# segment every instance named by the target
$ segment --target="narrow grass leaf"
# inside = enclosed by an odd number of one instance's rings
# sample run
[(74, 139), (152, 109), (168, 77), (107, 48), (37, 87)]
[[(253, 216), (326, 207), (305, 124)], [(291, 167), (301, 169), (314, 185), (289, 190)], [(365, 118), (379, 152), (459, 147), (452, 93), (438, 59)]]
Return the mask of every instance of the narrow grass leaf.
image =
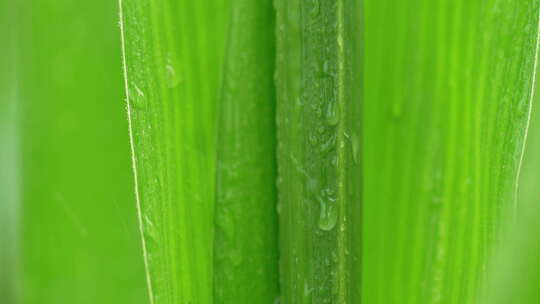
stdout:
[(482, 298), (480, 303), (491, 304), (515, 303), (526, 304), (540, 303), (540, 249), (540, 237), (538, 233), (540, 229), (540, 209), (538, 203), (540, 199), (540, 190), (538, 186), (540, 167), (540, 110), (539, 106), (540, 96), (537, 85), (535, 97), (533, 104), (533, 113), (527, 139), (524, 161), (519, 179), (519, 187), (517, 213), (508, 215), (504, 237), (488, 267), (488, 278), (484, 287)]
[(479, 285), (484, 279), (487, 260), (498, 238), (502, 219), (515, 208), (515, 190), (529, 110), (537, 44), (539, 1), (488, 0), (484, 1), (442, 0), (385, 1), (365, 0), (365, 75), (363, 139), (364, 188), (363, 201), (363, 264), (362, 303), (378, 304), (407, 303), (476, 303)]
[(125, 72), (133, 163), (135, 175), (136, 191), (150, 294), (150, 304), (195, 303), (212, 303), (213, 259), (212, 255), (215, 172), (216, 155), (215, 116), (219, 83), (224, 52), (226, 25), (229, 19), (228, 2), (224, 0), (205, 0), (201, 1), (181, 0), (121, 0), (120, 7)]
[(214, 282), (214, 303), (273, 303), (278, 296), (278, 260), (277, 237), (275, 136), (275, 96), (273, 80), (274, 64), (274, 13), (271, 1), (233, 0), (232, 11), (220, 104), (218, 123), (216, 221), (214, 256), (215, 265)]
[(323, 1), (302, 0), (276, 0), (275, 4), (277, 12), (277, 66), (276, 81), (277, 89), (278, 181), (280, 220), (280, 238), (281, 302), (286, 303), (360, 303), (360, 237), (361, 218), (360, 205), (362, 181), (360, 142), (362, 71), (361, 41), (362, 37), (361, 2), (353, 0)]

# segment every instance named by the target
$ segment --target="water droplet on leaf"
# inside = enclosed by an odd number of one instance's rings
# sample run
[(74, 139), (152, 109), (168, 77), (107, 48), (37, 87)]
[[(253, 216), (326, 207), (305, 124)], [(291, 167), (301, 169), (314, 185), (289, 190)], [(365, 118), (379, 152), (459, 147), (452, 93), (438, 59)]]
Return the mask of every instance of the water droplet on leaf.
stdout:
[(359, 148), (360, 150), (359, 144), (360, 144), (358, 139), (356, 135), (353, 135), (351, 140), (352, 154), (354, 163), (358, 163), (359, 159)]
[(312, 0), (312, 8), (310, 14), (314, 17), (318, 15), (320, 11), (320, 5), (319, 0)]
[(170, 88), (175, 88), (180, 83), (180, 79), (176, 71), (172, 65), (167, 63), (166, 70), (167, 86)]
[(338, 109), (337, 105), (334, 101), (330, 101), (327, 106), (326, 116), (325, 119), (327, 124), (331, 126), (332, 126), (336, 125), (339, 121)]
[(134, 85), (134, 91), (130, 96), (130, 100), (134, 108), (141, 109), (145, 108), (146, 102), (146, 97), (143, 91), (136, 85)]
[(337, 209), (334, 202), (326, 202), (324, 198), (320, 201), (320, 214), (318, 224), (319, 228), (324, 231), (330, 231), (336, 226), (338, 215)]

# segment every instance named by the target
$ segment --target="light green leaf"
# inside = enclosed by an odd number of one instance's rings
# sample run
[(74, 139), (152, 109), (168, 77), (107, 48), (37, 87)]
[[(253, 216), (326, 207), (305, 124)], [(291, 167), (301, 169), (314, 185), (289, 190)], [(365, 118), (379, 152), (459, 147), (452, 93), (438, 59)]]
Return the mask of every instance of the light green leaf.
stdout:
[(228, 2), (224, 0), (122, 0), (120, 4), (128, 109), (139, 214), (145, 251), (145, 258), (152, 304), (195, 303), (212, 303), (212, 254), (216, 143), (215, 115), (225, 40), (225, 33), (228, 20)]
[(218, 122), (218, 140), (217, 187), (215, 245), (214, 303), (273, 303), (278, 297), (278, 264), (276, 194), (275, 125), (275, 96), (273, 80), (274, 62), (274, 13), (271, 1), (233, 0), (232, 11)]
[(360, 303), (361, 252), (361, 190), (362, 186), (361, 169), (361, 124), (362, 52), (361, 1), (353, 0), (323, 1), (303, 0), (275, 0), (277, 15), (277, 62), (276, 83), (277, 87), (278, 183), (280, 219), (281, 299), (282, 303)]
[(515, 206), (515, 189), (529, 109), (537, 41), (539, 1), (490, 0), (486, 1), (444, 0), (383, 1), (365, 0), (365, 77), (363, 139), (364, 190), (363, 201), (363, 264), (362, 295), (363, 303), (377, 304), (408, 303), (476, 303), (479, 283), (484, 280), (487, 260), (499, 235), (502, 220)]
[(540, 303), (540, 242), (540, 210), (539, 205), (540, 197), (539, 176), (540, 162), (540, 110), (539, 106), (540, 98), (537, 84), (531, 122), (529, 129), (524, 161), (519, 179), (519, 187), (517, 212), (508, 215), (503, 241), (497, 247), (493, 258), (488, 266), (488, 278), (483, 290), (482, 303), (491, 304), (515, 303), (526, 304)]

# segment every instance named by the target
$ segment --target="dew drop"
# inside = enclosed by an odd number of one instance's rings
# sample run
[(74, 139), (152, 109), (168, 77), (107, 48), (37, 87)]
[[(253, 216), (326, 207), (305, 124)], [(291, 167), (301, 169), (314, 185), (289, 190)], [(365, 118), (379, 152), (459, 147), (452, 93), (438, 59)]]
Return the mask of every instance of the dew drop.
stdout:
[(312, 0), (312, 8), (310, 12), (313, 17), (318, 16), (320, 12), (320, 5), (319, 0)]
[(157, 239), (157, 231), (155, 226), (151, 218), (147, 215), (145, 215), (143, 219), (144, 221), (144, 227), (143, 229), (145, 240), (150, 243), (151, 242), (155, 242)]
[(323, 73), (327, 75), (331, 74), (330, 73), (330, 65), (329, 61), (325, 61), (323, 64)]
[(166, 67), (166, 71), (167, 85), (169, 88), (173, 88), (177, 87), (180, 82), (180, 79), (175, 69), (172, 64), (167, 64)]
[(333, 155), (331, 158), (330, 162), (333, 167), (337, 167), (338, 165), (338, 159), (337, 155)]
[(308, 137), (309, 143), (312, 145), (316, 145), (318, 142), (317, 135), (313, 133), (311, 133)]
[(353, 162), (357, 164), (359, 160), (359, 149), (360, 149), (359, 145), (359, 141), (356, 135), (353, 135), (352, 137), (351, 144), (352, 150)]
[(332, 150), (335, 146), (335, 143), (336, 139), (335, 134), (332, 134), (327, 140), (326, 142), (322, 143), (321, 142), (320, 149), (319, 149), (321, 153), (326, 154)]
[(335, 205), (335, 202), (325, 201), (327, 199), (320, 199), (320, 214), (318, 223), (318, 227), (324, 231), (331, 231), (336, 225), (338, 216), (337, 209)]
[(325, 119), (327, 124), (331, 126), (334, 126), (338, 124), (339, 120), (339, 115), (337, 107), (336, 102), (332, 101), (330, 101), (327, 106), (326, 115)]
[(144, 215), (144, 223), (146, 226), (147, 227), (153, 227), (153, 223), (151, 219), (148, 215)]
[(319, 182), (316, 178), (310, 177), (307, 180), (307, 186), (306, 184), (307, 191), (310, 196), (317, 196), (320, 185), (319, 187)]
[(134, 108), (141, 109), (145, 108), (146, 102), (146, 97), (143, 91), (136, 85), (134, 85), (134, 90), (133, 94), (130, 95), (130, 100)]

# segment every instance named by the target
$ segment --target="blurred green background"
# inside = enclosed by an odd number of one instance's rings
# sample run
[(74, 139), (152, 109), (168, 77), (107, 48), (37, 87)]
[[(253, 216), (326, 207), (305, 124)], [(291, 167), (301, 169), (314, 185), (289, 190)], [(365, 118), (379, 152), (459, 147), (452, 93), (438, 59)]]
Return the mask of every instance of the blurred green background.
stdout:
[(0, 258), (0, 303), (41, 303), (148, 303), (133, 190), (123, 86), (117, 8), (116, 1), (25, 0), (21, 1), (0, 1), (1, 41), (7, 42), (0, 50)]
[[(122, 75), (117, 1), (111, 0), (78, 1), (60, 0), (0, 0), (0, 304), (125, 303), (148, 303), (133, 189)], [(537, 303), (540, 299), (540, 216), (538, 179), (540, 167), (540, 111), (534, 110), (523, 164), (517, 218), (507, 225), (507, 239), (498, 248), (496, 256), (488, 269), (493, 275), (486, 287), (486, 303)], [(538, 108), (540, 102), (537, 97), (533, 108)]]
[(14, 39), (12, 12), (12, 8), (7, 1), (0, 1), (0, 41), (4, 42), (0, 50), (0, 303), (14, 304), (16, 291), (15, 281), (16, 265), (16, 227), (19, 182), (18, 165), (19, 161), (16, 116), (16, 87)]

